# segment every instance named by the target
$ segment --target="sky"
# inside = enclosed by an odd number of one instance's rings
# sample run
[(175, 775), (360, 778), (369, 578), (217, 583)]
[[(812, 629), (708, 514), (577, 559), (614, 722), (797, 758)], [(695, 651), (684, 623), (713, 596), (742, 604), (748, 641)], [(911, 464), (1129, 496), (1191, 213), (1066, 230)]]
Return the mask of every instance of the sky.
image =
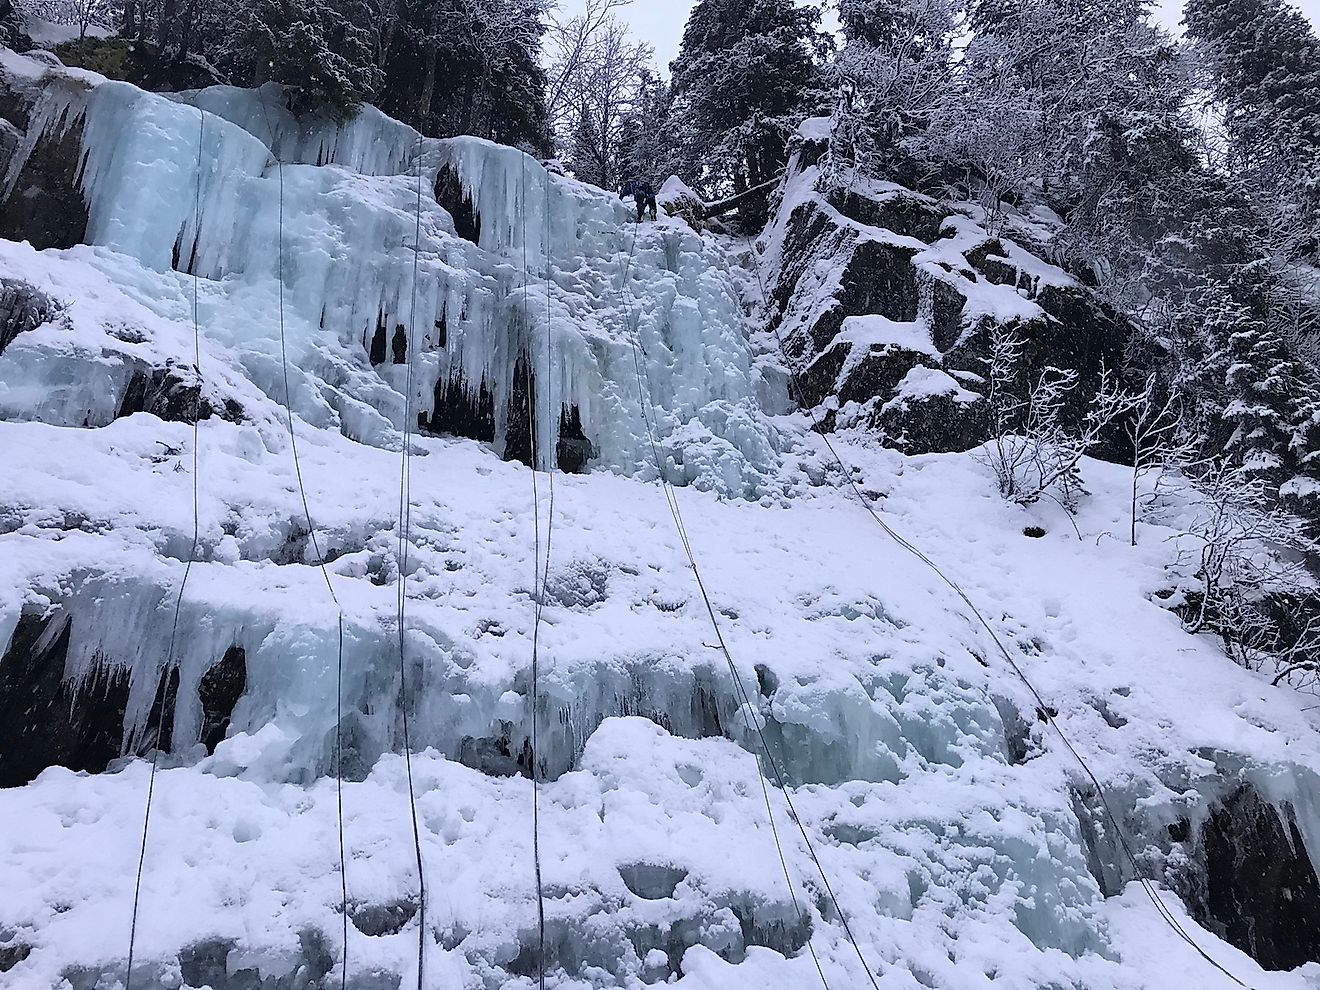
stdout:
[[(676, 56), (688, 13), (697, 0), (634, 0), (633, 4), (623, 12), (623, 17), (631, 24), (634, 34), (655, 47), (657, 64), (666, 70), (669, 62)], [(1181, 17), (1182, 0), (1161, 0), (1157, 16), (1166, 27), (1175, 30)], [(1299, 9), (1320, 29), (1320, 0), (1290, 0)], [(560, 17), (568, 17), (581, 11), (584, 0), (561, 0)]]

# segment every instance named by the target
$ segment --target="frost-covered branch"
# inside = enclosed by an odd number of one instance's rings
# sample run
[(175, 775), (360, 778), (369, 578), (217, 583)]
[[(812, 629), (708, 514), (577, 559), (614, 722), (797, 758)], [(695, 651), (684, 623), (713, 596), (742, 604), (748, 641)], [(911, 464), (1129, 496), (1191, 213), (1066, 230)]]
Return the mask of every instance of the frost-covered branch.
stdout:
[(1077, 407), (1081, 377), (1075, 370), (1047, 367), (1032, 380), (1026, 374), (1023, 340), (1016, 329), (998, 328), (992, 336), (987, 381), (992, 434), (988, 457), (1003, 496), (1022, 505), (1033, 503), (1054, 490), (1060, 503), (1070, 512), (1075, 511), (1080, 497), (1085, 494), (1080, 471), (1081, 460), (1099, 441), (1104, 432), (1138, 406), (1142, 397), (1125, 392), (1114, 373), (1103, 368), (1096, 390), (1080, 420), (1069, 412)]
[(1181, 469), (1193, 463), (1197, 456), (1197, 442), (1185, 426), (1179, 397), (1170, 391), (1160, 402), (1157, 378), (1153, 374), (1148, 379), (1127, 420), (1125, 432), (1132, 449), (1131, 519), (1130, 540), (1132, 546), (1137, 546), (1137, 525), (1141, 517), (1143, 505), (1154, 493), (1142, 496), (1141, 482), (1152, 473)]
[(124, 11), (124, 0), (20, 0), (14, 6), (27, 16), (63, 25), (76, 25), (79, 30), (79, 41), (83, 40), (90, 29), (95, 28), (109, 31), (117, 28), (122, 19)]

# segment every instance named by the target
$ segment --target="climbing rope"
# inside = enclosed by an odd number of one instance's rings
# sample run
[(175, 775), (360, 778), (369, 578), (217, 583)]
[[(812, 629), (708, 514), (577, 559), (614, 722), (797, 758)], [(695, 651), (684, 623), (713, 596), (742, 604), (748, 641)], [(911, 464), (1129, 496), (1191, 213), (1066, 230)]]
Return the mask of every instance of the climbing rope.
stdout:
[[(1037, 715), (1048, 723), (1094, 787), (1104, 812), (1139, 882), (1160, 916), (1201, 958), (1240, 987), (1251, 988), (1202, 949), (1172, 914), (1159, 896), (1152, 880), (1143, 869), (1112, 808), (1106, 792), (1096, 775), (1066, 735), (1054, 716), (1055, 709), (1051, 708), (1021, 667), (1014, 659), (996, 632), (962, 587), (945, 573), (932, 559), (887, 523), (879, 514), (858, 485), (853, 474), (824, 430), (813, 408), (806, 402), (798, 371), (789, 354), (778, 325), (772, 329), (781, 357), (789, 372), (798, 403), (811, 419), (813, 431), (820, 436), (857, 501), (872, 519), (893, 541), (928, 567), (958, 596), (992, 640), (1011, 670), (1026, 687), (1037, 703)], [(768, 295), (758, 259), (750, 238), (744, 235), (760, 290), (764, 314), (769, 318)]]
[[(533, 859), (538, 921), (538, 985), (541, 990), (545, 988), (545, 922), (544, 891), (540, 850), (539, 795), (540, 789), (539, 713), (540, 703), (539, 672), (539, 636), (551, 558), (554, 515), (554, 463), (552, 458), (548, 471), (549, 499), (544, 570), (541, 566), (539, 489), (537, 477), (538, 447), (534, 419), (536, 407), (533, 390), (532, 351), (529, 346), (526, 361), (527, 419), (533, 505), (534, 537), (534, 567), (533, 584), (534, 622), (532, 636), (531, 679), (531, 736), (530, 769), (532, 780)], [(524, 153), (521, 164), (522, 258), (524, 326), (530, 330), (526, 210), (526, 157)], [(550, 348), (551, 344), (549, 286), (550, 179), (547, 172), (546, 186), (545, 247), (546, 339), (546, 388), (548, 394), (551, 368)]]
[(304, 517), (319, 569), (337, 614), (336, 707), (334, 760), (335, 764), (336, 791), (337, 835), (341, 895), (341, 990), (345, 990), (347, 981), (348, 941), (348, 905), (343, 796), (342, 752), (343, 748), (344, 618), (344, 610), (335, 590), (319, 541), (318, 530), (313, 520), (302, 471), (292, 408), (285, 322), (284, 281), (284, 164), (276, 149), (276, 135), (265, 99), (260, 100), (270, 141), (270, 153), (276, 165), (278, 180), (277, 241), (277, 276), (279, 340), (284, 398), (283, 405), (293, 464)]
[(411, 506), (410, 492), (415, 340), (417, 293), (419, 274), (421, 202), (422, 196), (422, 134), (418, 131), (415, 157), (417, 166), (411, 304), (407, 343), (407, 363), (403, 439), (399, 496), (397, 579), (396, 583), (398, 646), (403, 744), (415, 856), (418, 876), (418, 905), (417, 990), (423, 990), (426, 929), (426, 886), (411, 755), (410, 721), (407, 682), (405, 636), (406, 606), (406, 578), (410, 546)]
[(196, 398), (192, 410), (192, 462), (191, 483), (193, 531), (190, 549), (174, 605), (171, 631), (162, 677), (155, 744), (153, 748), (134, 889), (124, 990), (132, 990), (137, 927), (155, 784), (164, 729), (166, 712), (171, 712), (171, 738), (173, 734), (173, 712), (169, 700), (182, 601), (199, 546), (199, 426), (203, 381), (200, 355), (200, 335), (198, 313), (199, 293), (197, 267), (197, 243), (200, 238), (200, 199), (206, 112), (199, 108), (198, 146), (194, 203), (194, 247), (190, 266), (192, 279), (191, 315), (194, 351), (194, 370), (198, 378)]
[[(796, 825), (828, 898), (853, 949), (874, 990), (880, 990), (877, 981), (835, 893), (802, 818), (795, 807), (784, 776), (772, 753), (761, 722), (755, 715), (755, 707), (725, 639), (712, 601), (700, 571), (695, 552), (683, 519), (676, 492), (665, 472), (653, 423), (649, 383), (641, 357), (644, 350), (639, 340), (639, 326), (631, 326), (629, 334), (643, 415), (660, 482), (681, 543), (700, 592), (720, 650), (726, 661), (745, 722), (755, 733), (762, 755), (784, 797), (790, 817)], [(775, 821), (773, 808), (765, 775), (757, 771), (779, 859), (800, 925), (805, 917), (797, 896)], [(621, 291), (628, 294), (626, 306), (631, 325), (635, 300), (627, 280), (635, 252), (638, 226), (635, 221), (629, 257), (625, 267)], [(812, 942), (808, 938), (807, 947), (821, 981), (827, 990), (829, 986)]]
[(284, 387), (284, 406), (285, 428), (289, 434), (289, 450), (293, 458), (293, 473), (298, 483), (298, 496), (302, 503), (302, 517), (306, 522), (319, 569), (337, 616), (338, 636), (335, 648), (335, 711), (334, 734), (335, 820), (339, 849), (339, 918), (342, 946), (339, 961), (339, 987), (344, 990), (348, 981), (348, 874), (343, 827), (343, 608), (335, 589), (312, 515), (306, 483), (302, 479), (302, 459), (298, 453), (298, 434), (293, 425), (293, 390), (289, 383), (289, 348), (284, 326), (284, 160), (277, 151), (275, 125), (271, 120), (271, 111), (264, 99), (259, 99), (279, 183), (279, 207), (277, 211), (276, 282), (280, 320), (280, 369)]

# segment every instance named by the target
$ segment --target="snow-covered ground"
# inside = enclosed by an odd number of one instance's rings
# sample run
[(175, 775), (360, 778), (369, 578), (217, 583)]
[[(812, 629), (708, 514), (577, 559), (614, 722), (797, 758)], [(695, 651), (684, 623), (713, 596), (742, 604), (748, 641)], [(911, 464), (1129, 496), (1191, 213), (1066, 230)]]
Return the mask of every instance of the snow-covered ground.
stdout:
[[(418, 821), (426, 884), (426, 987), (536, 985), (531, 781), (515, 772), (529, 737), (536, 546), (551, 555), (539, 641), (540, 820), (550, 986), (805, 987), (819, 984), (807, 938), (831, 987), (869, 986), (779, 788), (767, 790), (792, 889), (784, 882), (748, 720), (759, 718), (829, 882), (880, 988), (1232, 988), (1166, 925), (1116, 854), (1093, 866), (1120, 892), (1106, 899), (1088, 863), (1114, 845), (1080, 798), (1089, 784), (958, 597), (855, 504), (802, 418), (782, 415), (740, 306), (736, 262), (719, 242), (665, 220), (630, 240), (626, 206), (506, 150), (476, 142), (424, 143), (420, 310), (413, 318), (414, 142), (398, 125), (368, 116), (364, 133), (300, 134), (276, 120), (285, 168), (281, 262), (279, 171), (267, 160), (252, 96), (208, 90), (200, 224), (192, 216), (200, 118), (191, 105), (99, 85), (90, 90), (92, 245), (51, 252), (0, 242), (0, 270), (65, 305), (53, 321), (20, 335), (0, 356), (0, 644), (27, 613), (71, 616), (68, 679), (113, 666), (132, 672), (125, 739), (143, 730), (169, 648), (174, 603), (192, 540), (192, 425), (117, 413), (131, 368), (192, 364), (192, 278), (171, 270), (171, 250), (198, 258), (197, 308), (204, 395), (242, 407), (237, 423), (215, 415), (197, 426), (199, 550), (181, 604), (175, 749), (157, 775), (137, 930), (135, 987), (338, 987), (342, 970), (334, 726), (343, 724), (348, 986), (363, 990), (414, 986), (418, 927), (407, 765), (401, 753), (396, 577), (405, 365), (371, 365), (362, 333), (381, 319), (429, 328), (448, 313), (448, 348), (409, 334), (419, 409), (452, 361), (513, 387), (514, 346), (540, 347), (550, 300), (552, 383), (537, 382), (543, 437), (558, 429), (545, 408), (572, 396), (599, 451), (587, 474), (555, 476), (552, 533), (549, 480), (499, 456), (504, 444), (413, 434), (404, 639)], [(1092, 493), (1073, 522), (1051, 507), (1009, 507), (974, 454), (906, 458), (856, 439), (841, 446), (883, 518), (942, 565), (986, 615), (1101, 781), (1147, 868), (1176, 879), (1188, 853), (1167, 826), (1200, 820), (1239, 779), (1294, 807), (1313, 861), (1320, 859), (1320, 714), (1303, 698), (1230, 664), (1213, 640), (1190, 638), (1156, 595), (1177, 585), (1167, 531), (1150, 525), (1127, 547), (1128, 474), (1098, 461), (1084, 465)], [(113, 988), (122, 980), (150, 765), (139, 759), (92, 776), (55, 768), (0, 793), (0, 951), (19, 957), (0, 982), (24, 990)], [(743, 711), (653, 469), (642, 416), (653, 402), (682, 514), (725, 640), (758, 711)], [(246, 651), (246, 689), (213, 756), (199, 745), (201, 677), (233, 645)], [(1320, 964), (1271, 974), (1194, 923), (1173, 891), (1162, 902), (1213, 958), (1254, 988), (1320, 988)], [(344, 622), (342, 712), (337, 705), (338, 612), (315, 561), (281, 404), (280, 273), (302, 483)], [(431, 175), (448, 160), (477, 199), (483, 243), (464, 241), (432, 194)], [(650, 402), (639, 400), (624, 278), (636, 299)]]

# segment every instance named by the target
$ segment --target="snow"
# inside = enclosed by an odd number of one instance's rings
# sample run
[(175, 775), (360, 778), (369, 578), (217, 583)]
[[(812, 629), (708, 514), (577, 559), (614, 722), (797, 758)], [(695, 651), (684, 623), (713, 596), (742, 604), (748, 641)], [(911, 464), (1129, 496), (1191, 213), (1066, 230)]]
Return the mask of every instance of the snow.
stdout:
[(933, 357), (938, 357), (939, 353), (931, 340), (928, 328), (920, 322), (897, 322), (880, 315), (867, 315), (846, 317), (836, 340), (845, 341), (862, 348), (874, 347), (883, 349), (894, 348), (918, 352)]
[(797, 135), (806, 140), (820, 141), (828, 139), (832, 129), (832, 118), (825, 116), (805, 118), (797, 129)]
[[(79, 40), (80, 32), (79, 24), (73, 23), (59, 23), (28, 14), (23, 20), (22, 29), (37, 47), (48, 49)], [(88, 38), (106, 38), (115, 34), (111, 29), (95, 24), (88, 24), (85, 33)]]
[(899, 384), (894, 396), (885, 404), (885, 408), (904, 406), (913, 401), (918, 401), (938, 396), (950, 396), (959, 404), (969, 404), (980, 400), (978, 395), (963, 388), (956, 379), (946, 372), (922, 366), (918, 366), (911, 369)]
[(671, 175), (662, 184), (657, 194), (657, 203), (661, 206), (687, 201), (702, 202), (701, 197), (689, 186), (676, 176)]
[[(542, 853), (553, 987), (807, 988), (817, 983), (763, 805), (753, 719), (761, 722), (831, 885), (883, 989), (1233, 987), (1162, 924), (1120, 860), (1106, 862), (1122, 893), (1105, 899), (1093, 875), (1073, 793), (1086, 782), (959, 598), (929, 569), (881, 533), (836, 476), (804, 418), (759, 409), (755, 362), (730, 257), (719, 242), (667, 221), (641, 227), (635, 246), (618, 200), (553, 176), (520, 153), (469, 139), (422, 143), (377, 118), (313, 139), (283, 122), (284, 252), (279, 252), (280, 172), (268, 158), (257, 96), (208, 90), (177, 102), (101, 83), (83, 97), (52, 89), (42, 127), (86, 120), (94, 244), (57, 252), (0, 242), (0, 268), (64, 304), (52, 322), (19, 336), (0, 357), (0, 644), (27, 613), (71, 615), (68, 680), (114, 665), (132, 676), (125, 738), (143, 729), (170, 637), (172, 607), (192, 539), (192, 425), (117, 413), (126, 377), (137, 367), (192, 370), (194, 280), (169, 264), (195, 252), (203, 395), (242, 406), (240, 423), (214, 416), (198, 424), (198, 556), (181, 603), (176, 748), (157, 775), (136, 948), (142, 986), (199, 987), (208, 968), (275, 981), (324, 958), (323, 986), (337, 986), (341, 953), (334, 745), (338, 615), (310, 551), (284, 414), (278, 314), (282, 287), (302, 481), (344, 620), (345, 727), (351, 778), (344, 783), (349, 987), (409, 986), (415, 975), (417, 881), (400, 735), (396, 595), (403, 366), (370, 366), (361, 339), (380, 317), (409, 324), (422, 410), (436, 378), (459, 369), (511, 390), (510, 346), (540, 347), (550, 304), (552, 382), (538, 381), (538, 409), (572, 397), (601, 452), (588, 474), (555, 476), (553, 545), (539, 637)], [(1169, 528), (1146, 524), (1139, 547), (1126, 546), (1129, 473), (1093, 460), (1082, 465), (1091, 492), (1073, 526), (1054, 505), (1006, 505), (977, 455), (907, 457), (843, 435), (835, 439), (885, 519), (946, 568), (987, 616), (1106, 788), (1143, 861), (1157, 868), (1178, 854), (1166, 826), (1186, 816), (1196, 830), (1214, 800), (1243, 779), (1297, 811), (1313, 861), (1320, 852), (1320, 719), (1302, 699), (1229, 662), (1211, 637), (1188, 637), (1155, 594), (1190, 578), (1170, 561)], [(414, 434), (405, 637), (418, 817), (427, 884), (427, 986), (534, 987), (531, 783), (512, 767), (530, 735), (535, 546), (546, 542), (547, 487), (493, 444)], [(117, 986), (124, 964), (149, 766), (139, 759), (94, 776), (51, 767), (28, 786), (0, 790), (0, 944), (32, 947), (4, 978), (20, 990)], [(769, 788), (776, 835), (830, 985), (867, 985), (779, 789)], [(669, 472), (724, 637), (757, 710), (742, 710), (653, 469), (629, 338), (636, 332)], [(246, 649), (248, 687), (214, 756), (199, 747), (198, 681), (232, 644)], [(1196, 925), (1169, 889), (1160, 896), (1205, 950), (1257, 989), (1320, 987), (1320, 964), (1272, 974)], [(481, 245), (461, 239), (431, 191), (443, 165), (454, 167), (482, 219)], [(916, 326), (869, 319), (849, 325), (859, 344), (930, 346)], [(948, 394), (953, 378), (916, 368), (901, 394)], [(367, 917), (403, 903), (406, 921), (381, 935)], [(418, 342), (443, 312), (451, 340), (444, 350)], [(420, 251), (414, 245), (417, 166), (423, 175)], [(205, 172), (195, 187), (199, 131)]]

